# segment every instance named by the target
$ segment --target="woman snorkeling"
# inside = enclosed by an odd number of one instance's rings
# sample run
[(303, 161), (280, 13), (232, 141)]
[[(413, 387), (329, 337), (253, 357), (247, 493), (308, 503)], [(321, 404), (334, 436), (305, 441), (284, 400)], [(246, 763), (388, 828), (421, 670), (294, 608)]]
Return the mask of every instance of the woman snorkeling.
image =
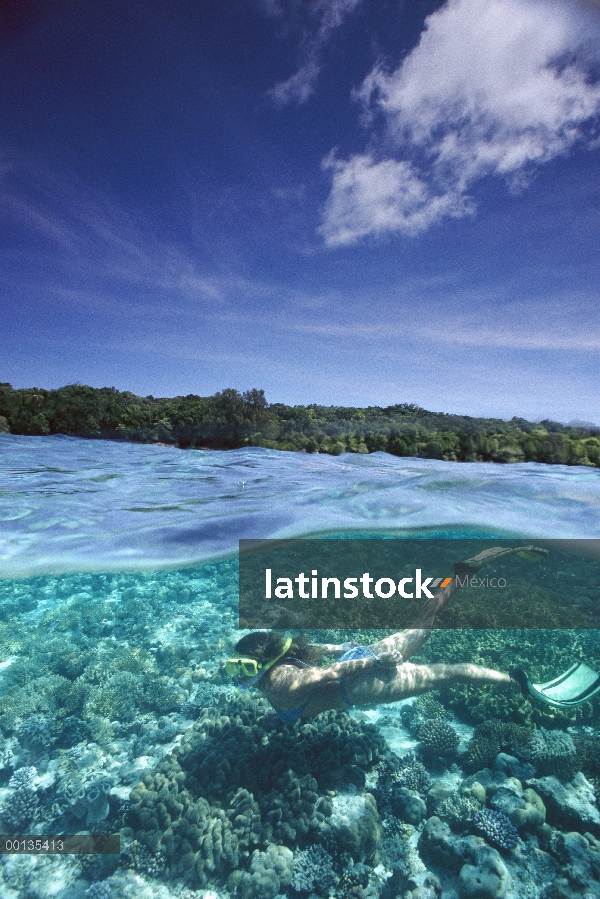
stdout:
[[(326, 710), (383, 704), (410, 697), (453, 683), (478, 683), (517, 688), (552, 705), (575, 705), (594, 695), (600, 688), (600, 677), (586, 665), (577, 665), (549, 684), (533, 685), (522, 671), (515, 669), (508, 673), (468, 663), (417, 665), (408, 661), (428, 639), (436, 617), (459, 587), (457, 575), (466, 571), (475, 572), (485, 563), (515, 553), (531, 559), (544, 557), (548, 551), (538, 547), (523, 546), (514, 548), (492, 547), (455, 566), (456, 573), (451, 582), (427, 600), (413, 626), (366, 647), (354, 643), (334, 644), (312, 644), (277, 632), (265, 631), (251, 632), (236, 643), (234, 656), (227, 661), (226, 670), (243, 690), (253, 685), (263, 693), (284, 723), (311, 718)], [(323, 667), (314, 665), (322, 656), (340, 654), (339, 662)]]

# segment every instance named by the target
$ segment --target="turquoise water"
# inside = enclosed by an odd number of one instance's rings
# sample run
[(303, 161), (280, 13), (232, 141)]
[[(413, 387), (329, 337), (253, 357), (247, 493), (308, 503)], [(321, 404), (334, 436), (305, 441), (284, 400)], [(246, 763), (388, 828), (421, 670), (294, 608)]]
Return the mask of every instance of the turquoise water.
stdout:
[[(237, 539), (326, 534), (380, 534), (584, 538), (600, 536), (600, 471), (562, 466), (463, 464), (375, 455), (312, 456), (256, 449), (210, 452), (62, 438), (0, 437), (0, 832), (5, 833), (121, 833), (122, 856), (2, 857), (0, 867), (1, 896), (109, 899), (123, 896), (240, 897), (310, 896), (354, 897), (434, 896), (437, 877), (447, 897), (469, 896), (468, 868), (485, 869), (472, 822), (477, 806), (467, 779), (485, 763), (492, 766), (484, 807), (514, 815), (526, 783), (555, 776), (585, 805), (587, 818), (554, 809), (543, 784), (534, 787), (548, 807), (547, 824), (520, 828), (518, 848), (498, 851), (508, 879), (498, 895), (544, 899), (550, 882), (564, 872), (566, 895), (598, 896), (596, 847), (587, 841), (578, 875), (553, 846), (564, 831), (600, 834), (600, 814), (595, 803), (597, 707), (591, 702), (567, 715), (532, 708), (528, 701), (486, 688), (457, 687), (435, 697), (440, 705), (405, 701), (378, 708), (326, 714), (291, 729), (280, 723), (256, 692), (237, 694), (222, 667), (237, 636)], [(415, 662), (473, 661), (503, 670), (517, 662), (541, 679), (579, 655), (600, 666), (597, 632), (456, 632), (434, 633)], [(434, 812), (448, 828), (462, 862), (447, 868), (423, 847)], [(445, 756), (428, 756), (419, 727), (426, 720), (440, 720), (457, 735), (458, 744)], [(531, 747), (518, 749), (515, 734), (494, 744), (484, 732), (490, 719), (505, 725), (530, 728)], [(513, 759), (521, 792), (482, 750), (492, 744)], [(408, 812), (398, 784), (413, 782), (421, 764), (434, 786), (416, 785)], [(331, 640), (372, 637), (341, 632), (328, 635)]]

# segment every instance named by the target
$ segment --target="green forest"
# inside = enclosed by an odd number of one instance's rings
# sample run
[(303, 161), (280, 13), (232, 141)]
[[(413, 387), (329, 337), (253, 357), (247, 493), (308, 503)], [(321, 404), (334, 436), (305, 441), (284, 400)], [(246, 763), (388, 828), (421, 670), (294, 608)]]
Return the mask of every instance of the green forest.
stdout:
[(76, 384), (49, 391), (41, 388), (15, 389), (8, 383), (0, 383), (0, 432), (24, 435), (62, 435), (174, 445), (182, 448), (227, 449), (254, 446), (293, 451), (338, 455), (344, 452), (368, 453), (382, 451), (396, 455), (457, 461), (490, 461), (504, 463), (530, 461), (558, 464), (600, 466), (600, 428), (568, 426), (546, 420), (536, 424), (516, 417), (508, 421), (431, 412), (412, 404), (403, 403), (384, 407), (371, 406), (364, 408), (268, 403), (263, 390), (255, 389), (242, 393), (230, 388), (206, 397), (191, 394), (172, 398), (141, 397), (111, 388), (97, 388)]

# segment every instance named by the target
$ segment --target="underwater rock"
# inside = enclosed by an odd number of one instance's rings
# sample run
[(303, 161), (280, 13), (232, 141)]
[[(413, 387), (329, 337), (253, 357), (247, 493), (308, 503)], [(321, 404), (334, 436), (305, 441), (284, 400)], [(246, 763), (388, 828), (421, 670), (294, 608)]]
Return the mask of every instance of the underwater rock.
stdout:
[(563, 783), (554, 776), (548, 776), (537, 779), (532, 779), (529, 783), (541, 797), (546, 807), (549, 822), (564, 829), (575, 829), (582, 832), (589, 831), (596, 835), (600, 835), (600, 813), (596, 805), (596, 796), (592, 786), (581, 772), (578, 772), (569, 783)]
[(581, 833), (570, 832), (566, 833), (556, 832), (550, 842), (550, 851), (560, 864), (560, 871), (547, 895), (549, 899), (600, 899), (600, 845), (591, 834), (584, 837)]
[(332, 814), (328, 823), (335, 836), (340, 852), (347, 852), (355, 862), (364, 862), (371, 864), (376, 860), (379, 843), (381, 838), (382, 830), (375, 800), (369, 792), (362, 795), (343, 795), (335, 797)]
[(477, 775), (475, 775), (466, 779), (461, 783), (460, 790), (461, 794), (471, 797), (481, 806), (485, 805), (486, 799), (486, 790), (484, 785), (477, 779)]
[[(457, 838), (452, 832), (449, 825), (436, 816), (432, 816), (427, 821), (419, 838), (418, 847), (420, 853), (425, 861), (443, 867), (458, 874), (465, 861), (464, 853), (465, 849), (463, 838)], [(483, 840), (478, 841), (484, 846)]]
[(418, 843), (419, 851), (425, 861), (459, 875), (459, 894), (462, 899), (503, 899), (511, 888), (511, 878), (507, 868), (498, 852), (487, 844), (479, 837), (474, 836), (458, 837), (452, 833), (448, 824), (433, 815), (426, 823)]
[(409, 824), (417, 825), (427, 816), (427, 806), (417, 791), (400, 786), (394, 788), (392, 792), (391, 803), (392, 813), (403, 821)]
[(493, 764), (494, 770), (502, 771), (512, 777), (518, 778), (521, 782), (535, 776), (535, 769), (533, 765), (529, 763), (521, 761), (514, 756), (501, 752), (496, 757)]
[(488, 800), (490, 800), (501, 787), (512, 791), (520, 797), (522, 794), (522, 784), (517, 778), (509, 776), (502, 771), (485, 768), (470, 775), (464, 779), (461, 785), (461, 792), (471, 794), (475, 790), (476, 796), (483, 804), (484, 800), (481, 790), (483, 789)]
[(511, 885), (511, 879), (507, 868), (498, 852), (492, 848), (487, 846), (478, 848), (472, 863), (466, 864), (461, 868), (459, 875), (459, 894), (462, 899), (504, 899)]

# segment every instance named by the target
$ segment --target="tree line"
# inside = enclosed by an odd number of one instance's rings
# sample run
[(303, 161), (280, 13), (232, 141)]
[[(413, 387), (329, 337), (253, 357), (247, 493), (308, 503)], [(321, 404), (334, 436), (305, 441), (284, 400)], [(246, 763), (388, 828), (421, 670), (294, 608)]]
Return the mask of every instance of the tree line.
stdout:
[(547, 420), (537, 423), (514, 417), (510, 421), (431, 412), (411, 403), (403, 403), (385, 407), (295, 406), (267, 402), (263, 390), (255, 389), (241, 393), (231, 387), (206, 398), (193, 394), (171, 398), (141, 397), (126, 391), (72, 384), (53, 391), (39, 388), (15, 389), (8, 383), (0, 383), (0, 432), (25, 435), (63, 435), (174, 445), (183, 448), (233, 449), (248, 446), (338, 455), (344, 452), (368, 453), (382, 451), (396, 455), (457, 461), (536, 462), (600, 467), (600, 428), (569, 426)]

